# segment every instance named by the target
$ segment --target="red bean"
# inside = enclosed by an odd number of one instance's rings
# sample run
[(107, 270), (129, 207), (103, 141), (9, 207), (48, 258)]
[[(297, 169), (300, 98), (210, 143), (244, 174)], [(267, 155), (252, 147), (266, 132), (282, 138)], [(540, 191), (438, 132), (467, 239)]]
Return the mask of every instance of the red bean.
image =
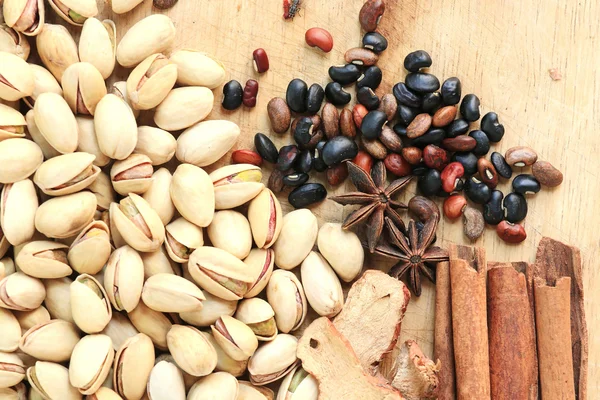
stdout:
[(259, 91), (259, 85), (256, 80), (250, 79), (246, 83), (243, 93), (243, 104), (247, 107), (255, 107), (257, 99), (258, 89)]
[(326, 30), (322, 28), (314, 27), (306, 31), (305, 36), (305, 40), (308, 45), (312, 47), (317, 47), (326, 53), (330, 52), (333, 47), (333, 39), (330, 33)]
[(254, 68), (258, 73), (262, 73), (266, 72), (269, 68), (269, 60), (267, 54), (265, 50), (261, 48), (258, 48), (253, 52)]

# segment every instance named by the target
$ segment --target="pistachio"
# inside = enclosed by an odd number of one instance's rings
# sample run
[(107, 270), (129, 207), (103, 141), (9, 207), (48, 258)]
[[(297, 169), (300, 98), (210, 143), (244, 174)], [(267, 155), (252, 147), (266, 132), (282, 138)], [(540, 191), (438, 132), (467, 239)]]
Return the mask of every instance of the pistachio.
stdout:
[(111, 255), (105, 268), (104, 285), (107, 295), (111, 303), (116, 310), (120, 311), (124, 310), (128, 312), (134, 309), (139, 302), (142, 292), (144, 273), (143, 264), (141, 258), (137, 252), (128, 246), (123, 246), (114, 251)]
[(163, 313), (153, 310), (140, 301), (135, 309), (128, 313), (128, 316), (130, 320), (139, 332), (146, 334), (151, 339), (155, 346), (163, 350), (167, 350), (167, 342), (166, 337), (168, 332), (172, 326), (172, 321)]
[(243, 262), (234, 256), (224, 250), (213, 247), (205, 246), (197, 249), (191, 254), (188, 264), (188, 269), (195, 282), (202, 288), (212, 294), (225, 300), (239, 300), (246, 294), (249, 284), (252, 283), (253, 279)]
[(98, 70), (92, 64), (85, 62), (79, 62), (69, 66), (63, 73), (61, 83), (64, 92), (64, 96), (74, 114), (94, 115), (97, 104), (107, 93), (104, 79)]
[(228, 356), (237, 361), (243, 361), (252, 356), (258, 347), (258, 341), (256, 336), (250, 327), (238, 320), (230, 316), (222, 315), (211, 327), (212, 332), (215, 339), (219, 345), (225, 352)]
[(159, 14), (153, 14), (139, 21), (128, 30), (121, 40), (117, 48), (116, 58), (119, 64), (125, 67), (132, 67), (138, 64), (147, 57), (153, 54), (162, 52), (168, 49), (174, 41), (175, 35), (175, 27), (171, 19), (165, 15)]
[(114, 13), (118, 14), (122, 14), (127, 12), (131, 10), (141, 3), (144, 0), (111, 0), (110, 4)]
[(202, 229), (181, 217), (166, 226), (166, 234), (165, 247), (172, 260), (179, 263), (187, 262), (191, 253), (198, 247), (202, 247), (204, 243)]
[(202, 308), (193, 311), (180, 313), (181, 319), (192, 325), (202, 327), (207, 327), (215, 323), (220, 316), (224, 315), (233, 316), (236, 310), (238, 302), (237, 300), (224, 300), (218, 297), (214, 296), (208, 292), (204, 293), (205, 299), (202, 303)]
[(20, 112), (10, 107), (0, 103), (0, 141), (2, 140), (14, 138), (21, 138), (25, 137), (26, 120)]
[(272, 246), (279, 236), (282, 226), (283, 217), (280, 202), (269, 188), (264, 188), (250, 203), (248, 213), (248, 217), (256, 245), (260, 248), (268, 248)]
[(338, 314), (343, 307), (344, 297), (340, 281), (327, 261), (321, 254), (311, 251), (301, 265), (301, 276), (307, 299), (310, 305), (319, 315), (331, 318)]
[(21, 31), (20, 33), (19, 31), (4, 24), (0, 24), (0, 52), (6, 52), (11, 53), (25, 60), (28, 59), (30, 52), (30, 46), (28, 41)]
[(100, 173), (100, 168), (92, 164), (96, 156), (82, 151), (58, 156), (46, 161), (39, 167), (34, 176), (34, 181), (39, 188), (45, 193), (51, 196), (58, 196), (77, 192), (89, 186), (96, 178)]
[(140, 126), (138, 129), (138, 140), (134, 152), (135, 153), (143, 154), (150, 158), (152, 165), (161, 165), (166, 163), (172, 159), (175, 154), (177, 144), (176, 140), (172, 134), (168, 132), (158, 128), (147, 126)]
[(111, 219), (110, 206), (109, 209), (102, 212), (101, 215), (101, 219), (109, 228), (111, 239), (111, 243), (115, 249), (116, 248), (122, 247), (127, 244), (116, 227), (113, 217)]
[(113, 159), (122, 160), (128, 157), (133, 151), (137, 142), (137, 126), (134, 115), (125, 101), (113, 94), (107, 94), (97, 105), (94, 117), (94, 122), (98, 143), (101, 151), (107, 156)]
[(197, 329), (189, 326), (179, 325), (173, 325), (167, 335), (167, 342), (169, 351), (180, 368), (189, 374), (195, 376), (205, 376), (211, 373), (215, 368), (217, 364), (217, 355), (216, 351), (204, 334)]
[(364, 252), (359, 238), (354, 232), (342, 229), (341, 223), (325, 223), (319, 230), (317, 242), (319, 251), (342, 280), (346, 282), (350, 282), (355, 279), (362, 270), (364, 258)]
[(318, 381), (304, 369), (303, 369), (301, 365), (296, 367), (288, 373), (282, 382), (278, 392), (277, 400), (317, 400), (319, 395), (318, 386)]
[(212, 110), (214, 101), (214, 96), (211, 90), (205, 87), (199, 87), (192, 86), (172, 89), (156, 109), (154, 120), (158, 127), (170, 131), (185, 129), (205, 119)]
[(171, 54), (170, 61), (177, 65), (177, 82), (179, 85), (196, 86), (203, 86), (211, 89), (215, 89), (224, 83), (226, 76), (224, 66), (218, 61), (206, 54), (198, 51), (197, 50), (179, 50)]
[(263, 190), (264, 186), (261, 182), (262, 174), (260, 167), (249, 164), (236, 164), (222, 167), (216, 170), (209, 175), (214, 186), (215, 200), (215, 209), (228, 209), (237, 207), (253, 199)]
[(20, 311), (30, 311), (39, 307), (46, 296), (46, 291), (41, 280), (28, 276), (21, 272), (16, 272), (7, 276), (0, 281), (0, 307)]
[(83, 331), (89, 334), (101, 332), (106, 327), (112, 316), (112, 310), (110, 302), (104, 289), (98, 281), (88, 274), (83, 274), (78, 276), (71, 285), (70, 292), (72, 312), (73, 318), (77, 326)]
[(34, 77), (32, 69), (27, 62), (18, 56), (11, 53), (4, 52), (0, 52), (0, 98), (9, 101), (14, 101), (32, 95), (34, 87)]
[(124, 81), (118, 81), (113, 84), (110, 93), (115, 95), (126, 103), (136, 119), (137, 119), (140, 113), (140, 110), (134, 109), (129, 98), (126, 87), (128, 82)]
[[(127, 342), (126, 341), (133, 337), (139, 333), (127, 317), (123, 314), (115, 312), (109, 323), (102, 333), (107, 335), (112, 339), (113, 347), (116, 351)], [(108, 387), (113, 387), (111, 381)]]
[[(51, 318), (49, 312), (44, 306), (42, 306), (30, 311), (13, 311), (13, 313), (16, 318), (17, 319), (21, 329), (26, 331), (35, 325), (48, 322)], [(17, 346), (18, 348), (18, 341)], [(19, 336), (20, 339), (20, 333)]]
[(51, 362), (37, 361), (34, 366), (27, 369), (27, 378), (32, 388), (41, 395), (44, 400), (81, 400), (82, 397), (78, 390), (69, 383), (69, 372), (67, 368), (60, 364)]
[(205, 298), (201, 290), (193, 283), (181, 277), (171, 274), (160, 273), (152, 276), (146, 280), (143, 288), (142, 297), (143, 302), (150, 308), (159, 312), (188, 312), (197, 310), (202, 308), (202, 302)]
[(318, 224), (317, 219), (311, 211), (307, 209), (299, 209), (286, 214), (283, 218), (280, 234), (273, 248), (275, 252), (275, 264), (282, 269), (291, 270), (302, 262), (311, 251), (317, 238), (318, 230)]
[(229, 210), (224, 210), (215, 212), (213, 219), (207, 230), (209, 238), (213, 246), (224, 250), (240, 259), (247, 257), (250, 252), (252, 245), (252, 237), (249, 223), (245, 216), (237, 211)]
[(74, 323), (74, 320), (72, 314), (70, 298), (70, 287), (72, 280), (68, 278), (62, 278), (60, 279), (56, 279), (44, 280), (43, 286), (45, 287), (45, 295), (44, 304), (52, 318)]
[(143, 253), (140, 254), (144, 265), (144, 276), (146, 280), (150, 277), (159, 273), (164, 273), (173, 274), (181, 276), (181, 267), (179, 264), (175, 264), (168, 256), (162, 246), (160, 249), (153, 252)]
[(35, 114), (33, 109), (28, 111), (25, 117), (27, 124), (27, 129), (33, 141), (38, 145), (42, 152), (45, 159), (49, 159), (57, 156), (61, 154), (61, 153), (51, 146), (41, 133), (35, 122)]
[(68, 250), (67, 258), (72, 268), (80, 274), (89, 274), (93, 275), (99, 273), (108, 260), (112, 250), (110, 243), (110, 234), (108, 226), (103, 221), (93, 221), (81, 231)]
[(18, 246), (28, 241), (33, 237), (35, 230), (34, 221), (36, 212), (38, 208), (38, 200), (33, 183), (28, 179), (7, 184), (3, 187), (0, 202), (0, 221), (4, 236), (8, 242), (14, 246)]
[(273, 309), (275, 314), (275, 318), (279, 331), (285, 333), (298, 329), (303, 322), (307, 314), (308, 306), (303, 287), (301, 283), (292, 272), (283, 270), (275, 270), (272, 275), (267, 286), (267, 300)]
[(104, 79), (108, 79), (113, 72), (116, 60), (116, 27), (114, 22), (108, 19), (101, 21), (95, 18), (88, 18), (84, 22), (79, 41), (79, 56), (82, 62), (87, 62), (95, 66)]
[[(127, 81), (127, 92), (130, 100), (133, 107), (140, 110), (147, 110), (158, 106), (167, 96), (175, 84), (177, 77), (177, 66), (169, 61), (167, 57), (162, 54), (158, 53), (149, 56), (143, 61), (131, 72)], [(194, 106), (190, 103), (190, 107), (197, 111)], [(182, 110), (178, 110), (180, 114)]]
[(42, 279), (55, 279), (65, 277), (71, 275), (73, 271), (68, 263), (67, 256), (68, 246), (60, 243), (49, 241), (31, 241), (26, 244), (19, 253), (15, 260), (20, 269), (29, 276)]
[(270, 389), (266, 387), (256, 386), (251, 383), (247, 381), (238, 381), (239, 387), (238, 400), (274, 400), (274, 392)]
[(174, 400), (186, 400), (186, 393), (184, 380), (181, 370), (174, 363), (162, 360), (155, 364), (150, 374), (147, 386), (147, 393), (149, 398), (153, 400), (169, 399)]
[(173, 178), (168, 169), (164, 168), (157, 169), (152, 176), (152, 182), (148, 190), (143, 195), (143, 197), (154, 210), (156, 211), (164, 225), (167, 225), (172, 219), (175, 212), (175, 207), (171, 198), (170, 190), (172, 178)]
[[(21, 328), (18, 320), (12, 312), (4, 308), (0, 308), (0, 325), (2, 328), (2, 335), (0, 335), (0, 352), (13, 352), (18, 349), (19, 341), (21, 337)], [(0, 360), (0, 370), (2, 370), (1, 364)]]
[(54, 76), (58, 81), (62, 81), (62, 76), (65, 70), (72, 64), (79, 62), (79, 58), (76, 44), (73, 38), (69, 32), (63, 25), (45, 24), (43, 29), (36, 38), (37, 49), (41, 60), (46, 67)]
[(122, 399), (116, 392), (111, 389), (107, 387), (100, 387), (94, 394), (86, 396), (86, 400), (122, 400)]
[(254, 333), (259, 340), (264, 341), (268, 341), (273, 340), (278, 333), (273, 310), (269, 303), (259, 298), (243, 299), (239, 305), (235, 315), (235, 318), (247, 325)]
[(177, 146), (176, 157), (180, 162), (193, 164), (199, 166), (206, 166), (215, 162), (228, 152), (236, 142), (240, 134), (240, 129), (238, 125), (230, 121), (220, 120), (213, 120), (201, 122), (183, 132), (177, 139)]
[(77, 344), (74, 349), (70, 359), (69, 370), (69, 380), (72, 386), (76, 387), (81, 394), (90, 395), (96, 392), (102, 384), (108, 375), (114, 359), (115, 353), (112, 342), (109, 336), (102, 334), (94, 334), (83, 337)]
[(198, 226), (205, 227), (209, 225), (213, 218), (215, 206), (215, 201), (213, 185), (207, 173), (202, 169), (190, 164), (180, 164), (174, 172), (170, 188), (170, 197), (175, 207), (184, 218)]
[(118, 394), (125, 399), (140, 399), (145, 393), (147, 381), (154, 364), (155, 353), (152, 342), (148, 336), (142, 333), (140, 333), (128, 339), (120, 348), (115, 355), (113, 370), (113, 386)]
[(271, 249), (252, 249), (249, 255), (244, 260), (247, 269), (252, 276), (254, 280), (249, 286), (249, 290), (244, 296), (244, 298), (251, 298), (259, 294), (267, 285), (271, 277), (274, 265), (274, 251)]
[[(16, 272), (14, 263), (12, 259), (8, 257), (0, 259), (0, 281), (6, 277)], [(4, 249), (4, 247), (9, 247), (3, 243), (8, 243), (5, 238), (3, 238), (0, 245), (0, 253), (4, 252), (4, 255), (8, 249)]]
[(238, 381), (234, 376), (226, 372), (215, 372), (199, 380), (193, 385), (188, 394), (187, 400), (200, 400), (212, 398), (217, 398), (221, 400), (236, 400), (238, 397)]
[(0, 388), (7, 388), (16, 385), (24, 379), (25, 375), (25, 368), (21, 359), (15, 353), (1, 352), (0, 350)]
[(19, 348), (25, 353), (43, 361), (62, 362), (69, 360), (74, 347), (81, 338), (74, 324), (61, 320), (54, 319), (34, 326), (24, 333), (19, 342)]
[(29, 36), (33, 36), (38, 35), (44, 26), (45, 18), (45, 10), (43, 0), (30, 0), (26, 1), (22, 0), (5, 0), (3, 6), (3, 14), (5, 23), (10, 27)]
[(34, 116), (35, 124), (46, 141), (57, 151), (62, 154), (74, 152), (77, 148), (78, 142), (78, 129), (77, 122), (72, 111), (66, 101), (58, 94), (51, 92), (47, 92), (39, 95), (34, 106)]
[(97, 204), (96, 196), (89, 192), (81, 192), (53, 198), (41, 204), (36, 213), (35, 218), (35, 226), (38, 231), (50, 238), (67, 238), (76, 235), (92, 221)]
[(256, 385), (265, 385), (281, 378), (296, 366), (299, 362), (296, 356), (296, 351), (298, 343), (298, 339), (291, 335), (287, 334), (278, 334), (274, 340), (265, 344), (259, 348), (249, 360), (248, 367), (251, 382)]
[(87, 18), (91, 18), (98, 14), (97, 4), (95, 0), (49, 0), (49, 4), (62, 19), (73, 25), (82, 26)]
[(33, 108), (37, 99), (41, 93), (52, 92), (62, 96), (63, 95), (63, 91), (60, 85), (52, 73), (42, 66), (30, 63), (29, 65), (33, 73), (34, 79), (34, 84), (33, 93), (29, 96), (23, 99), (29, 108)]
[(2, 167), (0, 170), (0, 183), (6, 184), (16, 182), (24, 179), (32, 175), (43, 162), (43, 155), (41, 149), (35, 142), (22, 138), (15, 138), (6, 140), (0, 141), (0, 164)]
[(163, 224), (158, 215), (143, 198), (131, 192), (129, 196), (124, 198), (118, 203), (112, 203), (110, 209), (110, 216), (119, 232), (128, 245), (139, 251), (147, 252), (156, 250), (163, 244), (165, 237), (165, 233)]
[(110, 172), (112, 184), (116, 192), (124, 196), (130, 193), (141, 194), (148, 190), (152, 183), (152, 179), (153, 169), (151, 161), (148, 157), (142, 154), (135, 154), (135, 153), (122, 160), (116, 161), (111, 168)]

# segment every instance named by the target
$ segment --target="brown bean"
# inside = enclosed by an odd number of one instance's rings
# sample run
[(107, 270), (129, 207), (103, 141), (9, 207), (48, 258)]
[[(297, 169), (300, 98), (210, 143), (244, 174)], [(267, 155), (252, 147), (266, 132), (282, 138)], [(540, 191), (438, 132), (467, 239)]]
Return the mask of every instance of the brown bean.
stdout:
[(397, 102), (393, 94), (387, 93), (381, 97), (380, 105), (378, 109), (382, 111), (386, 114), (388, 121), (390, 121), (395, 118), (397, 111)]
[(258, 166), (262, 166), (262, 158), (258, 153), (251, 150), (245, 149), (241, 149), (233, 152), (232, 155), (232, 159), (233, 163), (238, 164), (250, 164)]
[(449, 219), (453, 220), (459, 218), (463, 213), (467, 205), (467, 201), (464, 196), (458, 194), (454, 194), (445, 199), (443, 205), (443, 211), (445, 216)]
[(410, 164), (412, 165), (416, 165), (422, 162), (423, 158), (422, 155), (422, 151), (420, 148), (414, 147), (406, 147), (402, 149), (402, 155), (405, 160)]
[(369, 32), (375, 31), (385, 10), (385, 4), (383, 0), (367, 0), (363, 5), (359, 13), (359, 21), (361, 26), (364, 31)]
[(448, 125), (455, 119), (457, 112), (457, 108), (454, 106), (447, 106), (439, 109), (433, 116), (432, 121), (432, 125), (435, 127), (444, 127)]
[(525, 146), (517, 146), (511, 148), (506, 151), (505, 155), (505, 159), (507, 163), (511, 166), (521, 167), (533, 165), (537, 160), (537, 154), (534, 150), (529, 147)]
[(358, 129), (360, 129), (362, 124), (362, 121), (364, 117), (368, 112), (367, 108), (364, 105), (360, 104), (356, 104), (353, 108), (352, 112), (355, 125)]
[(267, 186), (271, 190), (275, 193), (279, 193), (283, 190), (285, 186), (283, 182), (283, 177), (292, 172), (290, 171), (282, 171), (275, 168), (270, 174)]
[(472, 241), (476, 240), (484, 233), (485, 223), (482, 212), (477, 209), (469, 206), (465, 206), (463, 213), (463, 230), (466, 236)]
[(438, 206), (431, 200), (423, 196), (415, 196), (408, 202), (408, 210), (412, 213), (422, 222), (426, 222), (431, 219), (435, 218), (439, 220), (440, 212)]
[(359, 150), (352, 162), (369, 174), (370, 174), (373, 164), (373, 158), (370, 154), (363, 150)]
[(269, 60), (266, 51), (261, 48), (257, 48), (253, 53), (253, 63), (255, 71), (259, 73), (265, 73), (269, 68)]
[(524, 228), (521, 224), (513, 224), (506, 221), (501, 221), (496, 228), (497, 235), (504, 241), (508, 243), (514, 244), (519, 243), (525, 240), (527, 236), (526, 232)]
[(333, 47), (333, 38), (331, 34), (326, 30), (322, 28), (314, 27), (307, 30), (305, 34), (305, 40), (307, 44), (311, 47), (317, 47), (326, 53), (330, 52)]
[(384, 166), (385, 164), (387, 170), (398, 177), (402, 177), (410, 175), (412, 171), (412, 166), (399, 154), (395, 153), (391, 153), (386, 156), (384, 162)]
[(399, 152), (402, 150), (403, 146), (400, 136), (395, 133), (389, 126), (385, 125), (382, 130), (379, 139), (390, 151), (395, 152)]
[(343, 108), (340, 114), (340, 126), (341, 134), (347, 137), (352, 138), (356, 137), (357, 132), (356, 127), (352, 113), (352, 111), (346, 108)]
[(362, 136), (361, 142), (363, 147), (370, 155), (379, 160), (384, 160), (387, 155), (387, 150), (385, 146), (377, 139), (366, 139)]
[(330, 103), (326, 103), (323, 108), (321, 115), (323, 123), (323, 128), (324, 132), (328, 139), (332, 138), (339, 135), (339, 114), (337, 109), (334, 105)]
[(435, 145), (431, 144), (425, 147), (423, 151), (423, 158), (424, 162), (428, 167), (441, 171), (448, 165), (449, 159), (448, 153), (443, 149)]
[(346, 62), (361, 66), (370, 66), (376, 64), (378, 60), (378, 55), (374, 52), (365, 48), (361, 47), (358, 47), (347, 50), (344, 57)]
[(460, 135), (454, 138), (447, 138), (442, 140), (441, 146), (445, 149), (449, 151), (456, 152), (466, 152), (470, 151), (475, 148), (477, 143), (474, 138), (466, 135)]
[(562, 183), (563, 179), (563, 174), (556, 168), (550, 163), (546, 161), (538, 161), (533, 164), (532, 169), (532, 173), (535, 178), (543, 185), (550, 187), (554, 187), (558, 186)]
[(326, 176), (327, 180), (330, 185), (335, 186), (341, 184), (348, 176), (348, 170), (347, 165), (344, 161), (343, 163), (333, 166), (329, 167), (326, 172)]
[(291, 119), (291, 112), (287, 104), (283, 98), (279, 97), (273, 97), (269, 102), (267, 106), (267, 111), (272, 128), (276, 133), (285, 133), (288, 129), (290, 125)]
[(482, 182), (483, 182), (489, 187), (493, 189), (497, 186), (498, 182), (498, 174), (495, 168), (492, 163), (488, 160), (484, 158), (480, 158), (477, 162), (477, 168)]
[(305, 148), (311, 150), (315, 148), (316, 146), (324, 137), (325, 136), (322, 130), (313, 131), (312, 137), (306, 146), (305, 147)]
[(178, 1), (179, 0), (154, 0), (153, 3), (154, 7), (161, 9), (168, 9), (174, 6)]
[(257, 96), (259, 88), (259, 84), (256, 80), (250, 79), (246, 83), (243, 93), (243, 99), (242, 97), (243, 104), (247, 107), (256, 107)]
[(416, 116), (413, 120), (408, 126), (406, 130), (407, 132), (407, 137), (411, 139), (416, 138), (421, 136), (427, 132), (431, 126), (432, 121), (432, 117), (427, 113), (423, 113)]

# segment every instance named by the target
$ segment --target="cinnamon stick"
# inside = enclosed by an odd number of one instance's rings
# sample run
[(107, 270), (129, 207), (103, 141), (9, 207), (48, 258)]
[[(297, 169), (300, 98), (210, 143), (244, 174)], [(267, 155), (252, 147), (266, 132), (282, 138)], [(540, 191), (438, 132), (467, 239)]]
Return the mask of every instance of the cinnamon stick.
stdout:
[(434, 360), (438, 359), (442, 365), (438, 374), (439, 383), (438, 400), (456, 400), (456, 395), (454, 353), (452, 326), (452, 309), (450, 279), (450, 268), (448, 262), (442, 262), (437, 264), (436, 273), (435, 328), (434, 337)]
[(488, 307), (490, 373), (491, 399), (538, 400), (538, 382), (537, 361), (534, 322), (534, 313), (528, 297), (527, 280), (525, 273), (525, 263), (488, 263), (488, 289), (487, 293)]
[(550, 286), (541, 278), (535, 278), (535, 308), (540, 372), (541, 394), (543, 399), (575, 400), (575, 387), (573, 371), (573, 359), (571, 350), (570, 303), (570, 296), (571, 280), (568, 276), (557, 279), (555, 286)]

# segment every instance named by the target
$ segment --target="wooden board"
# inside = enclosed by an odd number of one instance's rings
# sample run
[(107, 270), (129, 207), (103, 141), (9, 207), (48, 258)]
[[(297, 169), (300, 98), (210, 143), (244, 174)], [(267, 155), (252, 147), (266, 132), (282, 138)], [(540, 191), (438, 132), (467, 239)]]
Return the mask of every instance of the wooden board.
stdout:
[[(600, 3), (592, 0), (536, 0), (510, 1), (436, 0), (388, 0), (381, 28), (391, 44), (378, 64), (384, 72), (383, 90), (405, 77), (402, 60), (409, 51), (423, 48), (430, 53), (434, 61), (431, 71), (441, 78), (457, 76), (462, 80), (464, 94), (474, 92), (481, 98), (483, 111), (496, 111), (506, 128), (505, 140), (492, 148), (502, 153), (511, 146), (526, 145), (536, 148), (541, 159), (550, 161), (566, 174), (563, 186), (552, 190), (546, 189), (529, 199), (529, 214), (525, 222), (529, 238), (522, 244), (514, 247), (504, 244), (490, 227), (476, 244), (486, 247), (489, 260), (534, 262), (537, 244), (544, 235), (581, 247), (584, 263), (584, 284), (590, 338), (600, 335), (600, 319), (593, 317), (600, 304), (598, 260), (600, 256), (600, 213), (594, 207), (600, 197), (600, 84), (600, 71), (597, 66), (600, 59)], [(265, 107), (271, 97), (284, 95), (288, 82), (295, 77), (324, 85), (328, 82), (327, 70), (330, 65), (342, 63), (345, 50), (359, 45), (362, 38), (357, 18), (363, 0), (305, 0), (303, 9), (293, 21), (283, 21), (281, 0), (182, 0), (167, 13), (177, 25), (176, 48), (194, 48), (213, 54), (226, 65), (228, 78), (243, 82), (250, 78), (259, 79), (260, 91), (257, 107), (251, 110), (224, 111), (217, 105), (209, 118), (228, 118), (238, 123), (244, 132), (236, 148), (251, 148), (255, 132), (270, 133)], [(428, 356), (432, 353), (434, 310), (434, 292), (431, 284), (426, 283), (421, 297), (412, 299), (403, 323), (402, 339), (415, 338)], [(334, 36), (335, 47), (328, 55), (311, 48), (304, 43), (304, 31), (313, 26), (325, 27)], [(99, 0), (104, 16), (117, 21), (119, 39), (128, 27), (155, 10), (148, 0), (127, 15), (116, 16)], [(600, 390), (600, 340), (591, 340), (590, 344), (589, 393)], [(443, 218), (438, 233), (439, 242), (466, 243), (460, 222), (451, 223)], [(314, 209), (320, 221), (340, 221), (349, 211), (329, 200)], [(269, 54), (271, 69), (260, 77), (253, 71), (251, 53), (257, 47), (264, 47)], [(277, 145), (289, 144), (291, 137), (271, 134)], [(390, 264), (379, 258), (370, 258), (371, 265), (384, 269)], [(555, 67), (564, 77), (554, 82), (547, 71)], [(348, 181), (329, 193), (340, 193), (353, 188)], [(406, 201), (416, 192), (414, 182), (403, 197)], [(53, 11), (48, 7), (49, 20), (56, 19)], [(506, 194), (510, 187), (505, 183), (500, 187)], [(222, 95), (216, 90), (216, 99), (219, 103)]]

